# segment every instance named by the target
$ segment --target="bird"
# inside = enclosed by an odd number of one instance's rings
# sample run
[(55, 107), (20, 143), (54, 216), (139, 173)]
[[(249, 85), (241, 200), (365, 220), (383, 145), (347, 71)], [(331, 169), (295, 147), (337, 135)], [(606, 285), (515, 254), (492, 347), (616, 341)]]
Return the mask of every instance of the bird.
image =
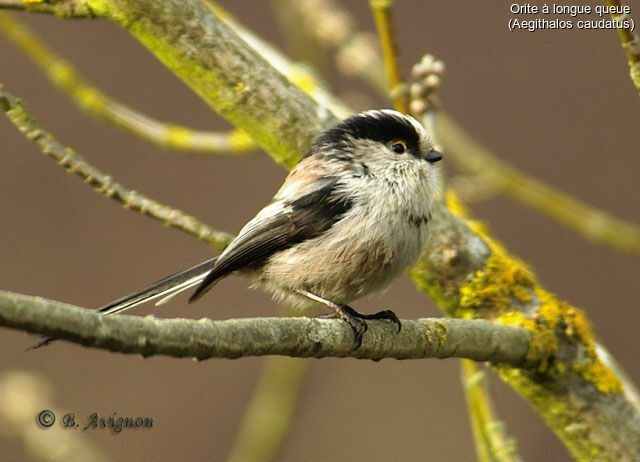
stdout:
[[(298, 163), (289, 173), (271, 201), (246, 224), (220, 255), (160, 280), (140, 290), (101, 307), (97, 310), (106, 315), (122, 312), (142, 303), (159, 298), (158, 304), (163, 303), (179, 293), (196, 287), (188, 302), (199, 300), (221, 279), (235, 272), (250, 277), (251, 286), (265, 289), (276, 301), (304, 309), (323, 305), (331, 311), (326, 317), (342, 319), (352, 328), (356, 350), (360, 346), (369, 320), (386, 320), (395, 323), (400, 331), (401, 324), (393, 311), (385, 310), (372, 314), (359, 313), (347, 304), (368, 294), (385, 289), (410, 266), (416, 262), (428, 240), (432, 207), (439, 191), (438, 161), (442, 159), (426, 129), (412, 117), (390, 109), (367, 111), (350, 116), (320, 134)], [(50, 336), (35, 347), (54, 340)]]

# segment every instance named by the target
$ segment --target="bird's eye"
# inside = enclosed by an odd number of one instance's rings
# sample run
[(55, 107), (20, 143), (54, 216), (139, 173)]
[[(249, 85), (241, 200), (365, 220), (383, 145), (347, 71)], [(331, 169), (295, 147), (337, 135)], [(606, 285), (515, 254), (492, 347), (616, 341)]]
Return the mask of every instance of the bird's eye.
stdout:
[(400, 154), (404, 153), (407, 149), (406, 143), (402, 141), (396, 141), (392, 144), (391, 148), (395, 153)]

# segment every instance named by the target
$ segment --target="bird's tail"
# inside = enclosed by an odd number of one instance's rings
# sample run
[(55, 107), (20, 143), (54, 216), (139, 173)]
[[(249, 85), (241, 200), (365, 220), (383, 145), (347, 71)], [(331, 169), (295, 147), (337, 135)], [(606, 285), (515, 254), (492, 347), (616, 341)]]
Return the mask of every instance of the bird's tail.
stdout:
[[(124, 311), (143, 303), (160, 298), (155, 305), (163, 304), (178, 294), (202, 282), (215, 264), (217, 257), (211, 259), (162, 279), (136, 292), (118, 299), (98, 308), (99, 312), (108, 315)], [(34, 349), (46, 345), (54, 341), (55, 337), (46, 337), (29, 349)]]
[(124, 311), (138, 305), (155, 299), (160, 298), (155, 305), (161, 305), (178, 294), (200, 283), (212, 269), (217, 258), (216, 257), (162, 279), (136, 292), (116, 300), (98, 309), (98, 311), (104, 314), (112, 314)]

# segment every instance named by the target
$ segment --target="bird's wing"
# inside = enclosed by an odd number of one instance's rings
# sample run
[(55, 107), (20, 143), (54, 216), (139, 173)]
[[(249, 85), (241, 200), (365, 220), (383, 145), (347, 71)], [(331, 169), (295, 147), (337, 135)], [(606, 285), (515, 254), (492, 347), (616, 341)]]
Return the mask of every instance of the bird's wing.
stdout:
[(191, 297), (189, 301), (194, 301), (201, 297), (217, 280), (239, 269), (259, 266), (275, 252), (288, 248), (297, 243), (316, 237), (336, 223), (351, 208), (352, 202), (341, 193), (338, 178), (326, 177), (315, 182), (317, 187), (306, 188), (306, 193), (290, 201), (277, 200), (266, 207), (252, 219), (219, 257), (214, 267)]

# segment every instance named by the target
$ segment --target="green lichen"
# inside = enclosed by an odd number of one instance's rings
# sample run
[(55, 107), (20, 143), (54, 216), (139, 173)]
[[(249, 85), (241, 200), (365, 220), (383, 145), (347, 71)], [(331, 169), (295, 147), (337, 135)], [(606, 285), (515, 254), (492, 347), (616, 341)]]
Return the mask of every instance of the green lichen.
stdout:
[(184, 127), (171, 124), (168, 124), (166, 129), (165, 136), (167, 141), (169, 145), (174, 146), (181, 146), (188, 145), (194, 134), (193, 130), (188, 129)]
[[(459, 305), (456, 314), (462, 317), (479, 316), (493, 318), (502, 323), (521, 326), (531, 331), (532, 337), (527, 355), (527, 361), (537, 362), (536, 372), (545, 374), (550, 378), (557, 378), (569, 371), (579, 374), (583, 379), (591, 383), (603, 394), (622, 391), (622, 384), (612, 371), (603, 364), (596, 353), (594, 337), (586, 317), (580, 310), (562, 301), (537, 286), (533, 273), (520, 261), (508, 255), (501, 245), (484, 234), (483, 236), (493, 251), (484, 269), (477, 271), (473, 279), (461, 287)], [(569, 365), (558, 358), (558, 335), (564, 335), (568, 341), (581, 346), (583, 354)], [(515, 302), (525, 303), (532, 300), (532, 292), (536, 295), (541, 304), (534, 316), (528, 317), (513, 308)], [(455, 196), (448, 196), (448, 203), (459, 214), (465, 214), (466, 210), (455, 200)], [(482, 233), (484, 229), (476, 222), (467, 221), (474, 231)]]
[(438, 339), (438, 341), (439, 345), (443, 345), (447, 342), (446, 341), (448, 330), (448, 328), (446, 324), (439, 321), (437, 321), (434, 323), (437, 327), (437, 329), (435, 329), (435, 333)]
[(452, 317), (465, 317), (454, 314), (458, 311), (457, 301), (446, 293), (442, 285), (435, 275), (430, 271), (432, 262), (425, 258), (421, 258), (417, 264), (408, 271), (408, 274), (414, 282), (419, 290), (427, 294), (430, 299), (434, 301), (441, 310)]
[(538, 288), (536, 292), (541, 304), (538, 312), (541, 317), (545, 319), (550, 329), (559, 328), (561, 332), (569, 341), (581, 346), (583, 354), (579, 356), (570, 365), (570, 369), (595, 386), (601, 393), (605, 394), (624, 391), (621, 382), (611, 370), (603, 364), (596, 352), (594, 335), (587, 319), (583, 312), (565, 302), (559, 300), (552, 294)]
[(570, 405), (565, 396), (555, 393), (541, 381), (532, 376), (535, 372), (514, 368), (509, 366), (495, 366), (495, 368), (504, 381), (508, 383), (520, 394), (537, 409), (549, 427), (554, 429), (569, 451), (579, 460), (598, 460), (603, 454), (604, 448), (589, 438), (589, 425), (584, 422), (582, 417), (575, 407)]
[(507, 256), (503, 249), (496, 244), (491, 245), (493, 252), (487, 261), (484, 269), (477, 271), (474, 278), (460, 289), (460, 308), (467, 310), (477, 310), (488, 311), (489, 317), (494, 317), (507, 311), (512, 307), (514, 300), (525, 303), (531, 300), (530, 290), (536, 285), (532, 274), (524, 264), (516, 259)]
[[(595, 339), (588, 322), (582, 311), (560, 300), (555, 296), (538, 287), (534, 274), (523, 262), (509, 255), (499, 243), (489, 237), (481, 224), (468, 218), (466, 210), (454, 194), (447, 194), (447, 204), (452, 212), (464, 218), (466, 223), (476, 232), (480, 233), (493, 251), (484, 268), (478, 271), (470, 281), (461, 287), (458, 314), (467, 316), (471, 313), (507, 324), (522, 326), (531, 332), (532, 337), (526, 359), (537, 363), (536, 373), (543, 373), (551, 380), (569, 372), (578, 374), (603, 394), (622, 391), (622, 384), (612, 371), (601, 362), (595, 350)], [(561, 337), (575, 346), (577, 352), (569, 365), (559, 357), (559, 342)], [(531, 301), (534, 293), (539, 302), (539, 307), (533, 315), (528, 316), (516, 309), (518, 303), (524, 304)]]
[(535, 285), (535, 279), (533, 274), (523, 262), (509, 255), (499, 243), (488, 236), (485, 224), (479, 221), (470, 219), (467, 210), (454, 193), (448, 191), (446, 196), (447, 206), (453, 214), (463, 219), (468, 226), (476, 233), (480, 235), (490, 247), (492, 252), (482, 270), (478, 270), (472, 279), (460, 288), (460, 298), (458, 302), (458, 316), (471, 312), (476, 317), (494, 318), (511, 309), (515, 300), (524, 303), (531, 301), (531, 292)]
[[(558, 345), (553, 330), (543, 325), (539, 325), (535, 320), (527, 318), (521, 313), (517, 311), (508, 311), (495, 320), (504, 324), (521, 326), (529, 330), (532, 334), (526, 358), (528, 362), (537, 363), (537, 372), (542, 373), (547, 373), (554, 376), (565, 372), (566, 368), (560, 361), (556, 361), (558, 350)], [(549, 368), (553, 365), (553, 369)]]

